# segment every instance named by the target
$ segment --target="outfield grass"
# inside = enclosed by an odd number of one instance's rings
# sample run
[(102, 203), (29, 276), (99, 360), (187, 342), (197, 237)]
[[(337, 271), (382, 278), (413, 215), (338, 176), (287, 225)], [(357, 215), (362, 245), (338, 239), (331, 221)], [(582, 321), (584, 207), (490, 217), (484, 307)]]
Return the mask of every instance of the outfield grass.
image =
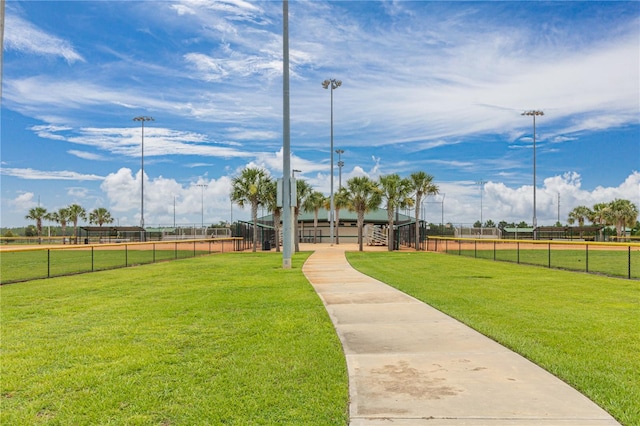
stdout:
[(8, 425), (39, 424), (79, 425), (84, 424), (168, 425), (257, 424), (308, 424), (345, 425), (348, 421), (348, 388), (346, 367), (341, 345), (322, 303), (301, 272), (301, 265), (309, 254), (295, 254), (291, 271), (281, 269), (281, 257), (271, 253), (232, 253), (16, 284), (0, 287), (2, 323), (2, 357), (0, 389), (0, 423)]
[(626, 425), (640, 425), (640, 282), (572, 272), (433, 253), (381, 252), (357, 253), (348, 253), (349, 262), (359, 270), (407, 293), (454, 317), (530, 359), (578, 389)]

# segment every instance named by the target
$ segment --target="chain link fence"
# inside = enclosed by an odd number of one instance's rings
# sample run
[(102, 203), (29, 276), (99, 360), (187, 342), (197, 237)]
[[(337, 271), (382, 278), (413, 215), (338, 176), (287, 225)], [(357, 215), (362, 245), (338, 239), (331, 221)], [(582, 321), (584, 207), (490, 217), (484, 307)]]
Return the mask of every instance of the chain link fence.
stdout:
[(426, 246), (426, 250), (477, 258), (541, 266), (545, 267), (600, 274), (631, 279), (640, 279), (640, 243), (614, 243), (529, 240), (511, 240), (429, 237)]
[(42, 246), (36, 247), (31, 246), (15, 247), (3, 246), (0, 252), (0, 284), (10, 283), (112, 269), (199, 256), (223, 252), (240, 251), (244, 249), (242, 238), (223, 238), (137, 243), (99, 244)]

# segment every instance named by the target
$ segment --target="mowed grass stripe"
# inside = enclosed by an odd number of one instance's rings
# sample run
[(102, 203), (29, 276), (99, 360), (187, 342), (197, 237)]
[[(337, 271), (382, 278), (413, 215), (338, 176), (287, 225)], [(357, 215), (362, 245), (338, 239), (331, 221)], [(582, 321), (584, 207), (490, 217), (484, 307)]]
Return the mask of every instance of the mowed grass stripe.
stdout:
[(348, 386), (345, 360), (339, 340), (323, 305), (301, 272), (301, 266), (308, 254), (295, 254), (291, 271), (281, 269), (282, 256), (271, 253), (232, 253), (11, 285), (1, 287), (2, 329), (2, 365), (0, 424), (84, 424), (179, 425), (242, 424), (312, 424), (345, 425), (348, 420)]
[(584, 393), (625, 425), (640, 425), (640, 310), (640, 282), (580, 273), (434, 253), (397, 252), (391, 253), (370, 252), (366, 253), (348, 253), (349, 262), (356, 268), (413, 296), (456, 318), (535, 362)]

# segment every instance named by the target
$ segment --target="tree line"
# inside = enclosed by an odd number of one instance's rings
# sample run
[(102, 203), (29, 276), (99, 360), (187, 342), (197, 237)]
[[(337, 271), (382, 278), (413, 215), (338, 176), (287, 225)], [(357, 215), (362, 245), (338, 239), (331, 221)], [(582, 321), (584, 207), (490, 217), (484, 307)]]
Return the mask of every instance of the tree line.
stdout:
[[(39, 206), (31, 208), (25, 218), (36, 222), (36, 231), (39, 238), (42, 236), (42, 224), (43, 220), (51, 221), (60, 224), (62, 230), (62, 234), (66, 235), (66, 228), (68, 224), (73, 223), (73, 233), (76, 245), (78, 241), (77, 227), (79, 220), (87, 220), (87, 213), (85, 208), (77, 204), (72, 204), (68, 206), (61, 208), (56, 211), (48, 212), (46, 208)], [(88, 216), (90, 224), (96, 224), (100, 226), (115, 222), (110, 213), (106, 208), (100, 207), (91, 211)]]
[(589, 220), (593, 225), (614, 226), (618, 237), (623, 236), (627, 227), (630, 228), (638, 227), (638, 222), (639, 211), (637, 206), (630, 201), (625, 199), (616, 199), (608, 203), (597, 203), (591, 208), (584, 206), (577, 206), (568, 214), (568, 223), (573, 224), (577, 222), (579, 226), (584, 226), (585, 220)]
[[(439, 188), (433, 181), (434, 177), (420, 170), (403, 179), (397, 174), (381, 176), (377, 181), (365, 176), (349, 178), (344, 186), (340, 187), (334, 194), (335, 222), (339, 223), (340, 210), (346, 209), (356, 213), (359, 250), (363, 251), (363, 231), (365, 214), (382, 206), (387, 212), (389, 231), (389, 242), (393, 241), (393, 233), (394, 215), (397, 209), (414, 208), (416, 232), (415, 247), (419, 250), (419, 222), (421, 202), (425, 196), (439, 194)], [(258, 248), (257, 216), (259, 206), (264, 206), (273, 216), (276, 251), (280, 250), (280, 225), (282, 214), (282, 207), (277, 207), (277, 181), (271, 178), (264, 169), (250, 167), (244, 169), (232, 181), (231, 200), (241, 207), (250, 206), (253, 225), (253, 252)], [(293, 212), (295, 228), (294, 232), (297, 236), (298, 216), (301, 211), (314, 212), (314, 240), (317, 233), (319, 209), (324, 208), (330, 211), (330, 198), (312, 188), (304, 179), (296, 180), (296, 205)], [(339, 244), (339, 227), (336, 227), (336, 243)], [(299, 243), (296, 237), (295, 252), (299, 251)], [(393, 250), (393, 245), (388, 243), (389, 251)]]
[[(597, 225), (615, 227), (618, 238), (623, 236), (627, 228), (632, 228), (632, 232), (640, 233), (640, 222), (638, 222), (639, 211), (637, 206), (630, 201), (625, 199), (616, 199), (608, 203), (597, 203), (592, 208), (582, 205), (576, 207), (569, 212), (567, 222), (570, 226), (576, 223), (582, 228), (587, 220), (593, 225)], [(501, 221), (497, 226), (492, 220), (488, 220), (483, 224), (477, 220), (472, 226), (478, 228), (483, 227), (487, 228), (496, 227), (503, 229), (507, 227), (527, 228), (531, 226), (527, 222), (523, 221), (517, 224)], [(558, 222), (554, 226), (561, 227), (562, 223)]]

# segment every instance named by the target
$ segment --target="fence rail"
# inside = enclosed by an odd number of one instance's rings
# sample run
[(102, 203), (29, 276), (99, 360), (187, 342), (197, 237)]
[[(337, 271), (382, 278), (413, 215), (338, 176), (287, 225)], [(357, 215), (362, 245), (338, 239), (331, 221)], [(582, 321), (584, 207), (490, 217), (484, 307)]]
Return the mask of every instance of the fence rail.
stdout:
[(596, 273), (617, 277), (622, 277), (630, 279), (640, 279), (640, 243), (610, 243), (563, 241), (482, 239), (434, 237), (429, 237), (426, 243), (426, 250), (493, 260), (543, 266), (550, 268)]
[(33, 246), (9, 247), (4, 245), (0, 251), (0, 284), (5, 284), (36, 279), (47, 278), (126, 267), (163, 261), (173, 260), (221, 252), (239, 251), (243, 250), (242, 238), (230, 237), (222, 238), (136, 243), (124, 242), (116, 244), (102, 244)]

